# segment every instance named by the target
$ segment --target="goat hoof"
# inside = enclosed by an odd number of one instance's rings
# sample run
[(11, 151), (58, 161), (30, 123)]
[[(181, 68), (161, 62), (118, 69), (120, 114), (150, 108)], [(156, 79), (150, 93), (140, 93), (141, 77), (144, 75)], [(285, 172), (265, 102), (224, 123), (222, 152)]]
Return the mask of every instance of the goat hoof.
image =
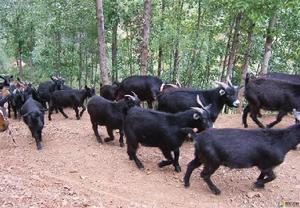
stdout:
[(105, 142), (109, 142), (115, 140), (112, 138), (108, 137), (104, 139)]
[(190, 187), (190, 183), (189, 182), (185, 182), (184, 185), (185, 188), (189, 188)]
[(177, 172), (181, 172), (181, 167), (178, 165), (175, 166), (175, 171)]
[(124, 147), (125, 146), (124, 143), (120, 143), (120, 147)]
[(103, 143), (102, 139), (97, 138), (97, 142), (101, 144), (103, 144)]
[(144, 166), (142, 165), (143, 166), (137, 167), (142, 171), (144, 171)]
[(165, 165), (165, 161), (162, 161), (158, 163), (158, 167), (161, 168), (165, 166), (164, 163)]
[(221, 191), (219, 189), (216, 189), (212, 190), (215, 195), (220, 195)]
[(39, 141), (39, 143), (37, 143), (37, 150), (42, 150), (42, 145)]
[(264, 188), (264, 183), (258, 181), (256, 182), (255, 183), (255, 187), (258, 188)]

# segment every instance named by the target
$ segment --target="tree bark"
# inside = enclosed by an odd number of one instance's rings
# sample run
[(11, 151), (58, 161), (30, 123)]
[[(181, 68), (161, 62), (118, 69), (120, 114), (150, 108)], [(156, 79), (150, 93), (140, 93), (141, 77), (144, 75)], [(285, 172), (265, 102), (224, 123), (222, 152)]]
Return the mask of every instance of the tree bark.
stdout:
[(231, 41), (233, 29), (234, 27), (235, 19), (231, 21), (230, 26), (229, 32), (228, 35), (228, 39), (226, 49), (225, 56), (224, 58), (222, 71), (220, 80), (224, 82), (225, 80), (224, 73), (225, 75), (225, 70), (227, 65), (228, 59), (229, 50), (231, 45)]
[[(244, 86), (245, 84), (245, 80), (248, 69), (249, 63), (251, 57), (251, 53), (253, 45), (253, 30), (255, 26), (256, 25), (252, 22), (250, 22), (249, 25), (247, 35), (247, 39), (246, 50), (244, 56), (244, 64), (243, 64), (241, 69), (242, 69), (240, 82), (240, 86)], [(240, 90), (238, 94), (238, 98), (241, 102), (242, 100), (244, 91)], [(237, 113), (241, 113), (242, 111), (242, 105), (240, 105), (237, 110)]]
[(272, 49), (273, 37), (272, 32), (276, 23), (276, 14), (275, 14), (270, 18), (269, 23), (267, 30), (267, 33), (265, 45), (264, 54), (261, 66), (260, 75), (267, 74), (268, 70), (269, 62), (271, 58), (272, 54)]
[[(163, 56), (163, 52), (161, 40), (159, 41), (158, 58), (158, 67), (157, 76), (159, 77), (161, 76), (162, 68)], [(165, 6), (165, 0), (161, 0), (161, 16), (160, 29), (160, 33), (162, 34), (164, 26), (164, 18), (163, 14), (164, 16)]]
[(187, 75), (188, 77), (187, 86), (190, 87), (192, 86), (193, 80), (193, 70), (195, 67), (196, 59), (196, 55), (198, 55), (197, 51), (198, 49), (197, 45), (199, 40), (200, 29), (201, 15), (201, 4), (202, 0), (198, 0), (198, 9), (197, 24), (196, 28), (197, 28), (195, 40), (194, 47), (192, 53), (191, 63), (188, 67)]
[(173, 75), (172, 82), (175, 83), (177, 79), (179, 60), (179, 40), (177, 39), (174, 48), (175, 46), (174, 51), (173, 67)]
[(118, 76), (117, 61), (117, 36), (118, 26), (118, 22), (115, 22), (112, 29), (112, 72), (113, 70), (112, 77), (112, 82), (116, 81), (118, 80)]
[(239, 41), (240, 23), (240, 22), (242, 18), (242, 13), (238, 13), (236, 16), (235, 21), (234, 34), (232, 42), (232, 44), (229, 55), (228, 65), (227, 69), (226, 80), (229, 79), (231, 80), (233, 71), (234, 62), (236, 54), (236, 50), (238, 46)]
[(19, 68), (19, 75), (21, 80), (25, 79), (24, 78), (23, 72), (22, 59), (22, 44), (23, 43), (19, 42), (18, 47), (18, 56), (19, 56), (17, 60), (17, 64)]
[(148, 52), (148, 43), (150, 27), (151, 6), (151, 0), (144, 0), (144, 14), (143, 18), (142, 37), (141, 47), (140, 62), (140, 74), (142, 75), (146, 75), (147, 71)]
[(99, 62), (100, 64), (100, 75), (101, 83), (104, 85), (109, 84), (108, 72), (107, 67), (106, 61), (105, 42), (105, 33), (104, 24), (103, 5), (103, 1), (101, 0), (96, 0), (96, 7), (97, 21), (98, 41)]

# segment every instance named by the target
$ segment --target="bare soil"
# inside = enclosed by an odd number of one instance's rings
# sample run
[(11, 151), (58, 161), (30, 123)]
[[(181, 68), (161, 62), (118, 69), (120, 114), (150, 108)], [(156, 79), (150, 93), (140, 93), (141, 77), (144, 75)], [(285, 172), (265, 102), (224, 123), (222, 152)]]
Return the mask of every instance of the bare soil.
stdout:
[[(10, 128), (18, 145), (14, 145), (7, 133), (0, 134), (0, 207), (79, 207), (158, 208), (166, 207), (170, 208), (215, 207), (223, 208), (240, 207), (278, 207), (279, 201), (296, 202), (292, 205), (300, 207), (300, 149), (290, 151), (287, 155), (283, 164), (275, 169), (277, 176), (275, 180), (267, 184), (264, 189), (255, 189), (253, 183), (260, 173), (256, 168), (237, 170), (233, 170), (222, 167), (217, 170), (212, 179), (222, 192), (220, 196), (213, 195), (199, 175), (202, 167), (194, 171), (191, 178), (191, 185), (189, 189), (184, 188), (182, 179), (187, 165), (193, 158), (194, 147), (192, 142), (185, 142), (181, 149), (180, 163), (182, 167), (182, 173), (175, 173), (173, 166), (165, 167), (160, 169), (157, 164), (163, 157), (160, 151), (156, 148), (141, 147), (137, 153), (147, 169), (143, 171), (138, 170), (134, 162), (129, 160), (126, 151), (126, 147), (122, 148), (118, 145), (118, 140), (102, 145), (98, 144), (91, 127), (88, 112), (84, 113), (83, 118), (79, 121), (75, 119), (75, 113), (71, 110), (67, 110), (70, 119), (64, 119), (61, 114), (54, 114), (51, 123), (46, 119), (43, 134), (44, 146), (42, 151), (37, 151), (34, 139), (32, 138), (29, 130), (22, 121), (10, 120)], [(220, 115), (215, 124), (215, 128), (222, 128), (231, 127), (242, 128), (240, 113), (231, 115)], [(276, 128), (286, 127), (294, 123), (293, 117), (287, 116)], [(263, 115), (263, 122), (267, 123), (275, 119), (274, 115)], [(100, 134), (103, 138), (108, 137), (105, 128), (101, 126)], [(257, 128), (249, 119), (250, 128)]]

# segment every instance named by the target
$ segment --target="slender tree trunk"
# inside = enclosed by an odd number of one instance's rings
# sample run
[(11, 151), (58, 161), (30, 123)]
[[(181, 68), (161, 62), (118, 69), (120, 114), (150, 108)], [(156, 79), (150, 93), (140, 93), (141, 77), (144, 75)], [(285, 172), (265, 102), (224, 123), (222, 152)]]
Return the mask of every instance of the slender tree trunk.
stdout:
[[(163, 54), (163, 50), (161, 41), (159, 41), (158, 58), (158, 67), (157, 76), (160, 77), (161, 75), (162, 70)], [(165, 0), (161, 0), (161, 18), (160, 27), (160, 31), (161, 35), (163, 33), (164, 25), (164, 18), (165, 4)]]
[(194, 47), (192, 53), (191, 63), (188, 67), (187, 75), (188, 77), (187, 85), (190, 87), (192, 86), (193, 78), (193, 69), (195, 68), (196, 58), (196, 54), (198, 57), (198, 51), (197, 53), (198, 48), (197, 46), (198, 44), (200, 31), (201, 13), (201, 6), (202, 0), (198, 0), (198, 9), (197, 24), (197, 28), (195, 40)]
[(118, 26), (118, 22), (114, 23), (112, 30), (112, 72), (113, 70), (112, 77), (112, 82), (116, 81), (118, 80), (118, 76), (117, 61), (117, 36)]
[(99, 62), (100, 64), (100, 75), (101, 83), (104, 85), (109, 84), (108, 72), (106, 60), (105, 43), (105, 33), (104, 24), (103, 5), (103, 1), (101, 0), (96, 0), (96, 7), (97, 21), (98, 41)]
[(276, 14), (275, 14), (270, 18), (269, 23), (267, 30), (267, 34), (266, 38), (264, 54), (261, 66), (261, 69), (260, 74), (267, 74), (268, 70), (269, 62), (271, 58), (272, 54), (272, 47), (273, 39), (272, 32), (275, 26), (276, 22)]
[[(241, 75), (240, 84), (242, 86), (244, 86), (245, 82), (246, 75), (248, 70), (249, 62), (251, 57), (251, 53), (253, 45), (253, 30), (255, 26), (256, 25), (252, 22), (250, 22), (249, 25), (247, 34), (247, 41), (246, 50), (244, 56), (244, 63), (242, 66), (242, 71)], [(240, 90), (238, 96), (239, 100), (242, 101), (244, 91)], [(237, 113), (241, 113), (242, 111), (242, 106), (241, 104), (237, 110)]]
[(79, 63), (77, 75), (78, 85), (78, 86), (80, 90), (82, 86), (81, 81), (81, 76), (83, 68), (83, 64), (82, 51), (81, 35), (80, 36), (79, 54)]
[(175, 83), (177, 79), (178, 70), (179, 64), (179, 40), (177, 39), (175, 43), (174, 50), (173, 68), (173, 75), (172, 82)]
[(18, 65), (19, 69), (19, 75), (21, 80), (25, 79), (24, 78), (23, 72), (22, 59), (22, 46), (21, 42), (19, 42), (18, 47), (18, 56), (19, 56), (17, 60)]
[[(208, 51), (206, 59), (206, 75), (205, 82), (204, 82), (206, 86), (208, 85), (210, 78), (209, 80), (211, 69), (211, 63), (210, 65), (211, 57), (211, 50), (208, 50)], [(212, 39), (213, 37), (211, 36), (213, 36), (212, 32), (210, 32), (208, 42), (208, 48), (210, 48)]]
[(235, 17), (234, 20), (231, 21), (230, 26), (229, 32), (228, 35), (228, 39), (227, 43), (226, 50), (224, 58), (222, 71), (220, 80), (224, 82), (226, 78), (225, 77), (225, 72), (228, 61), (228, 57), (231, 44), (232, 33), (233, 31), (235, 21)]
[(233, 70), (235, 57), (236, 55), (236, 50), (238, 46), (239, 41), (240, 23), (240, 22), (242, 18), (242, 13), (238, 13), (236, 17), (235, 23), (234, 34), (232, 42), (231, 51), (230, 49), (228, 64), (227, 70), (226, 79), (230, 79), (231, 81)]
[(141, 47), (140, 62), (140, 74), (142, 75), (146, 75), (147, 71), (148, 52), (148, 43), (150, 27), (151, 6), (151, 0), (144, 0), (144, 14), (143, 18), (142, 37)]
[(88, 67), (88, 52), (86, 48), (85, 53), (85, 65), (84, 63), (85, 67), (85, 86), (89, 84), (87, 84), (88, 82), (88, 76), (89, 72)]

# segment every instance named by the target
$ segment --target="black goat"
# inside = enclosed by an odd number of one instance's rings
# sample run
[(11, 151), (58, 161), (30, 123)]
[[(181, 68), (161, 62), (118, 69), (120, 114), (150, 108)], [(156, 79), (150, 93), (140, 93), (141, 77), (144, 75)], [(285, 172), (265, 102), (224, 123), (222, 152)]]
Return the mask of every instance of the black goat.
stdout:
[(87, 109), (89, 114), (92, 125), (93, 130), (98, 142), (103, 143), (98, 131), (98, 125), (102, 125), (106, 126), (107, 132), (109, 137), (104, 139), (105, 142), (108, 142), (114, 140), (113, 129), (119, 129), (120, 137), (119, 142), (121, 147), (125, 146), (124, 145), (123, 137), (124, 133), (123, 127), (124, 119), (125, 115), (130, 108), (136, 105), (139, 106), (140, 102), (139, 98), (134, 94), (134, 96), (129, 95), (125, 95), (125, 98), (117, 102), (113, 102), (104, 98), (100, 96), (93, 96), (89, 101), (87, 105)]
[(199, 95), (202, 102), (205, 105), (211, 104), (211, 112), (210, 114), (212, 123), (213, 121), (214, 123), (225, 104), (231, 107), (238, 107), (240, 102), (237, 98), (237, 88), (235, 87), (229, 81), (229, 85), (222, 82), (217, 82), (220, 86), (214, 89), (210, 90), (181, 89), (175, 90), (169, 91), (171, 92), (164, 93), (158, 97), (158, 106), (157, 110), (166, 112), (175, 113), (184, 111), (192, 107), (197, 105), (196, 96)]
[(300, 94), (300, 84), (295, 83), (277, 79), (265, 78), (250, 78), (250, 74), (247, 74), (245, 82), (245, 98), (248, 102), (248, 105), (244, 109), (242, 119), (243, 124), (246, 129), (248, 127), (247, 120), (247, 116), (249, 112), (252, 119), (260, 128), (266, 128), (257, 118), (261, 109), (275, 111), (279, 111), (278, 115), (276, 120), (267, 125), (267, 129), (272, 127), (281, 121), (284, 116), (294, 108), (300, 111), (300, 102), (299, 98)]
[(149, 108), (153, 108), (152, 103), (154, 101), (155, 101), (158, 94), (160, 90), (160, 88), (162, 84), (162, 80), (157, 77), (151, 76), (130, 76), (123, 80), (120, 84), (117, 91), (117, 96), (116, 100), (118, 100), (124, 98), (124, 95), (129, 94), (132, 92), (135, 92), (141, 101), (146, 101), (148, 105)]
[(10, 119), (11, 115), (11, 109), (13, 110), (15, 120), (18, 116), (20, 119), (20, 111), (22, 106), (29, 97), (30, 96), (32, 96), (36, 101), (40, 101), (39, 96), (36, 90), (32, 85), (31, 83), (27, 82), (26, 83), (21, 81), (20, 82), (19, 78), (17, 83), (12, 83), (9, 88), (11, 95), (9, 100), (8, 101), (8, 116)]
[(273, 73), (268, 73), (265, 75), (262, 76), (265, 78), (269, 78), (283, 80), (290, 82), (296, 83), (300, 84), (300, 75), (284, 74), (286, 73), (271, 72)]
[[(84, 105), (84, 100), (89, 97), (91, 97), (95, 94), (95, 90), (92, 88), (88, 88), (86, 85), (85, 88), (80, 90), (72, 89), (74, 90), (62, 90), (54, 91), (51, 96), (50, 101), (48, 115), (48, 119), (51, 120), (51, 115), (54, 109), (56, 108), (62, 113), (65, 118), (69, 117), (64, 113), (63, 108), (70, 107), (71, 107), (75, 110), (76, 114), (76, 118), (79, 120), (86, 108)], [(79, 115), (79, 112), (78, 107), (82, 107), (82, 110)]]
[(4, 80), (4, 81), (0, 83), (0, 90), (4, 87), (9, 87), (10, 85), (11, 80), (12, 82), (13, 75), (6, 75), (4, 76), (0, 76), (0, 78)]
[(32, 97), (29, 97), (24, 104), (21, 109), (21, 114), (25, 123), (29, 128), (32, 134), (32, 137), (34, 137), (36, 142), (37, 149), (40, 150), (42, 149), (42, 130), (44, 126), (44, 111), (47, 109), (44, 109), (42, 105), (38, 102), (32, 99)]
[(37, 91), (40, 97), (41, 104), (45, 107), (43, 108), (47, 108), (46, 102), (49, 106), (50, 97), (53, 92), (57, 90), (63, 90), (64, 86), (64, 79), (60, 78), (62, 77), (57, 77), (53, 76), (51, 78), (52, 81), (46, 81), (44, 82), (39, 85)]
[(115, 82), (111, 85), (105, 85), (101, 86), (100, 91), (100, 95), (105, 98), (112, 101), (116, 100), (117, 92), (118, 88), (120, 84), (121, 83)]
[[(184, 179), (184, 183), (187, 188), (190, 184), (190, 177), (193, 170), (204, 164), (204, 167), (201, 173), (201, 176), (214, 194), (220, 194), (220, 190), (214, 185), (210, 178), (213, 173), (222, 165), (231, 168), (248, 168), (256, 166), (261, 172), (255, 183), (256, 188), (263, 188), (265, 183), (267, 183), (275, 179), (276, 177), (273, 171), (274, 168), (282, 163), (287, 152), (294, 148), (300, 141), (300, 124), (296, 124), (284, 129), (256, 129), (252, 130), (236, 129), (210, 129), (200, 133), (194, 138), (195, 144), (195, 158), (189, 164)], [(295, 116), (299, 121), (300, 117), (300, 113), (294, 113)]]
[[(134, 107), (129, 110), (125, 119), (124, 125), (125, 135), (127, 139), (127, 151), (130, 160), (134, 160), (139, 169), (143, 169), (144, 167), (140, 160), (138, 159), (136, 154), (139, 142), (140, 143), (145, 146), (154, 147), (158, 147), (162, 152), (167, 161), (162, 161), (157, 165), (160, 167), (173, 164), (176, 172), (182, 171), (178, 162), (180, 150), (179, 149), (187, 135), (192, 132), (192, 128), (204, 129), (212, 127), (212, 123), (210, 120), (209, 107), (204, 108), (202, 104), (199, 103), (204, 109), (195, 107), (186, 111), (177, 113), (176, 114), (161, 112), (140, 108)], [(174, 151), (174, 159), (170, 152)]]

